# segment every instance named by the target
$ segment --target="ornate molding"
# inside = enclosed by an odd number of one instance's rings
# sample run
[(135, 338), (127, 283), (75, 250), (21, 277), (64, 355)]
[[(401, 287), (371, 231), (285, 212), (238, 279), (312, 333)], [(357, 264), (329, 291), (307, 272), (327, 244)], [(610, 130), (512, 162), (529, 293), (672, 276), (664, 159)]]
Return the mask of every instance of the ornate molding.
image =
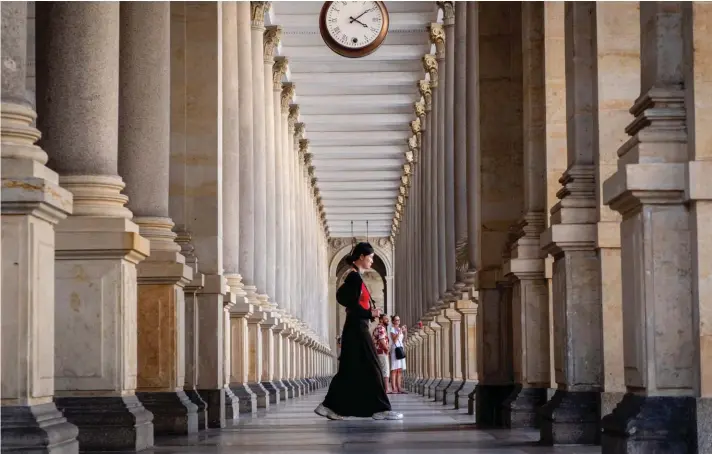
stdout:
[[(416, 136), (415, 134), (410, 137), (407, 140), (409, 151), (413, 154), (417, 153), (418, 145), (418, 141), (417, 134)], [(407, 162), (412, 162), (412, 158), (411, 160), (407, 160)]]
[(431, 111), (432, 107), (432, 92), (430, 82), (427, 80), (420, 80), (418, 83), (418, 88), (421, 95), (424, 101), (425, 112)]
[[(309, 140), (307, 139), (300, 139), (299, 142), (299, 152), (302, 156), (306, 156), (308, 154), (309, 144)], [(299, 125), (303, 125), (303, 123), (299, 123)]]
[(430, 83), (431, 89), (438, 87), (438, 65), (436, 57), (432, 54), (425, 54), (422, 58), (423, 67), (425, 72), (429, 73), (430, 77)]
[(283, 87), (282, 86), (282, 79), (288, 70), (288, 59), (283, 56), (274, 57), (273, 72), (272, 71), (273, 81), (273, 87), (274, 91), (281, 91)]
[(421, 98), (420, 100), (414, 103), (414, 107), (415, 115), (419, 118), (425, 115), (425, 100)]
[(281, 105), (281, 111), (283, 114), (290, 115), (290, 105), (295, 93), (295, 87), (293, 83), (289, 82), (283, 82), (282, 85), (282, 89), (280, 97)]
[(403, 166), (403, 170), (404, 176), (408, 177), (411, 173), (412, 170), (411, 165), (410, 163), (404, 163)]
[(437, 3), (438, 7), (443, 10), (443, 22), (445, 26), (449, 26), (454, 25), (455, 21), (455, 9), (453, 1), (439, 1), (435, 3)]
[(429, 37), (431, 44), (435, 44), (436, 48), (436, 56), (439, 60), (445, 57), (445, 33), (443, 25), (438, 23), (431, 23), (428, 27)]
[(289, 107), (288, 119), (288, 123), (289, 127), (294, 129), (294, 133), (296, 134), (296, 123), (298, 122), (299, 116), (299, 106), (295, 104), (290, 104)]
[(416, 118), (416, 119), (410, 122), (410, 126), (411, 132), (415, 135), (421, 132), (421, 122), (419, 117)]
[(275, 25), (273, 25), (266, 28), (263, 34), (263, 46), (264, 60), (267, 62), (271, 62), (274, 57), (274, 50), (278, 47), (281, 37), (282, 27)]
[(305, 125), (301, 122), (297, 122), (294, 126), (295, 132), (295, 136), (299, 141), (304, 140), (305, 129)]
[(264, 27), (264, 20), (266, 11), (270, 8), (270, 2), (264, 1), (250, 1), (251, 11), (251, 23), (253, 27)]

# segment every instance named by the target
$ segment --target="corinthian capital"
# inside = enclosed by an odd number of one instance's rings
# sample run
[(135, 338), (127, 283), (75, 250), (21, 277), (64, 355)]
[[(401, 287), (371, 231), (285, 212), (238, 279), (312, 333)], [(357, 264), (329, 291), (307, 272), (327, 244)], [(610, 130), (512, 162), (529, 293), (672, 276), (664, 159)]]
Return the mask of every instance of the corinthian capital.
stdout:
[(289, 121), (295, 123), (298, 121), (299, 115), (299, 106), (295, 104), (293, 104), (289, 106)]
[(417, 135), (411, 135), (413, 136), (409, 137), (407, 141), (409, 150), (412, 154), (411, 155), (409, 160), (407, 155), (406, 160), (407, 162), (411, 162), (413, 161), (413, 157), (412, 155), (415, 154), (418, 148), (418, 140)]
[(438, 1), (437, 4), (443, 11), (443, 22), (445, 26), (449, 26), (454, 25), (455, 19), (455, 10), (453, 1)]
[(436, 23), (432, 23), (428, 26), (428, 30), (431, 44), (435, 44), (436, 48), (436, 55), (438, 59), (444, 58), (445, 54), (445, 34), (444, 29), (442, 24)]
[(265, 12), (270, 8), (270, 2), (264, 1), (250, 1), (251, 9), (251, 22), (253, 27), (264, 27), (264, 22)]
[[(309, 140), (307, 139), (300, 139), (299, 142), (299, 153), (303, 155), (307, 155), (308, 154), (309, 144)], [(302, 123), (299, 124), (303, 125)]]
[(286, 73), (288, 69), (288, 62), (287, 58), (282, 56), (274, 57), (273, 74), (273, 87), (274, 91), (280, 91), (283, 89), (282, 84), (282, 79)]
[(431, 111), (432, 107), (432, 96), (431, 85), (429, 81), (425, 80), (419, 80), (418, 85), (419, 91), (424, 100), (425, 113)]
[(425, 71), (429, 73), (430, 77), (430, 84), (432, 88), (437, 87), (438, 83), (438, 65), (436, 57), (432, 54), (425, 54), (422, 59), (423, 67)]
[[(297, 137), (300, 141), (300, 148), (301, 146), (301, 141), (305, 139), (303, 139), (305, 131), (305, 127), (304, 123), (300, 122), (296, 123), (295, 123), (294, 127), (295, 131), (295, 137)], [(308, 145), (308, 140), (307, 143)]]
[(278, 47), (281, 37), (282, 30), (280, 26), (273, 25), (266, 28), (263, 34), (263, 45), (264, 57), (265, 61), (271, 61), (274, 57), (274, 50)]
[(419, 118), (425, 115), (425, 101), (422, 99), (414, 103), (414, 107), (415, 115)]
[(284, 114), (290, 114), (290, 104), (294, 96), (295, 92), (295, 86), (290, 82), (281, 83), (282, 89), (280, 97), (281, 107), (281, 112)]
[(410, 122), (410, 127), (413, 134), (417, 134), (421, 132), (421, 122), (419, 117), (416, 118), (416, 119)]

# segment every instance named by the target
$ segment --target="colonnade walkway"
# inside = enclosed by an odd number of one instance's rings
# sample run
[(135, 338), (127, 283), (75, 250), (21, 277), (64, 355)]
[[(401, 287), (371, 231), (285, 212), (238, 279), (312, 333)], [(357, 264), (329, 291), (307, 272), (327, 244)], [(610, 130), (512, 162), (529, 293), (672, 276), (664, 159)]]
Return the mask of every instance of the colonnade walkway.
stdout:
[(313, 414), (313, 410), (323, 398), (326, 390), (322, 389), (310, 394), (274, 405), (267, 411), (261, 410), (253, 416), (241, 415), (240, 419), (223, 429), (214, 429), (194, 435), (163, 438), (156, 438), (156, 447), (142, 452), (160, 454), (196, 454), (239, 453), (243, 454), (294, 453), (324, 454), (337, 453), (415, 454), (420, 453), (459, 454), (546, 454), (550, 453), (573, 454), (599, 453), (601, 448), (594, 446), (546, 447), (537, 445), (539, 431), (532, 429), (477, 429), (473, 416), (429, 400), (417, 394), (390, 395), (394, 410), (405, 413), (403, 421), (379, 421), (363, 418), (348, 418), (342, 421), (331, 421)]

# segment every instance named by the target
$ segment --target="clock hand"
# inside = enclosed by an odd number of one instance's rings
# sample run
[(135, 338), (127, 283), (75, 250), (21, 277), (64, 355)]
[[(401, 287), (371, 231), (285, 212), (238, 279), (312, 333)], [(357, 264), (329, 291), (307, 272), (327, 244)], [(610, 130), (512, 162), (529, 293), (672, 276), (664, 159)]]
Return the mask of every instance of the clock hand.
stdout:
[(353, 19), (353, 21), (351, 21), (351, 23), (356, 22), (360, 24), (364, 27), (369, 27), (364, 23), (363, 23), (356, 19)]
[(373, 9), (367, 9), (355, 18), (349, 18), (352, 19), (350, 23), (352, 23), (368, 12), (372, 10)]

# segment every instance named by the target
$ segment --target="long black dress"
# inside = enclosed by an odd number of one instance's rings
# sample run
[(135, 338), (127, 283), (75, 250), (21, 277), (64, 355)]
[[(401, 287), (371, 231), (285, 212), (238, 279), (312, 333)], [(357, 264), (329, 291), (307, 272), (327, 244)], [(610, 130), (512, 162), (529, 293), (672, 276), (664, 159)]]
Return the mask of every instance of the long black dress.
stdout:
[(348, 309), (342, 335), (342, 345), (338, 371), (331, 383), (323, 405), (341, 416), (369, 417), (376, 413), (392, 410), (385, 390), (381, 370), (369, 328), (371, 318), (370, 305), (370, 295), (358, 271), (351, 271), (337, 294), (337, 301)]

